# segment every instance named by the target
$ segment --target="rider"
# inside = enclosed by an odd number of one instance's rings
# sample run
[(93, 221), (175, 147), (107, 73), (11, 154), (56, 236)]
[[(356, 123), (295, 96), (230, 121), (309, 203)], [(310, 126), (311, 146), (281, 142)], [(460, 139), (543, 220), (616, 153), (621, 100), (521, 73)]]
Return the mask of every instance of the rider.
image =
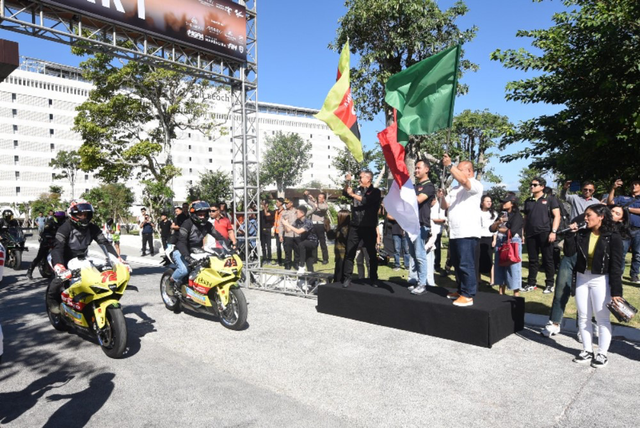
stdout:
[(172, 285), (177, 286), (181, 285), (182, 281), (188, 274), (188, 265), (192, 264), (194, 260), (190, 255), (194, 248), (202, 248), (204, 245), (204, 238), (209, 234), (218, 240), (225, 240), (220, 233), (215, 230), (212, 224), (208, 222), (210, 207), (209, 203), (202, 201), (194, 201), (189, 208), (189, 218), (184, 221), (181, 225), (177, 235), (176, 248), (173, 252), (172, 256), (177, 268), (170, 279)]
[[(91, 222), (94, 212), (92, 205), (85, 200), (73, 200), (70, 205), (67, 213), (69, 220), (59, 227), (56, 234), (54, 247), (51, 253), (54, 270), (57, 274), (52, 281), (49, 289), (48, 300), (60, 303), (62, 289), (72, 275), (66, 266), (69, 261), (74, 258), (87, 255), (89, 246), (93, 240), (106, 247), (108, 252), (118, 257), (117, 253), (102, 232), (100, 227)], [(49, 309), (54, 313), (59, 313), (59, 304)], [(120, 258), (121, 263), (127, 263)]]
[(34, 270), (38, 265), (48, 254), (52, 244), (55, 240), (56, 235), (58, 228), (66, 221), (66, 213), (63, 211), (55, 211), (53, 217), (47, 220), (40, 237), (40, 246), (37, 254), (27, 271), (27, 276), (30, 280), (34, 280), (32, 274)]
[(5, 209), (2, 213), (2, 217), (0, 220), (0, 230), (1, 232), (5, 232), (8, 228), (13, 227), (19, 227), (18, 221), (13, 217), (14, 215), (11, 209)]

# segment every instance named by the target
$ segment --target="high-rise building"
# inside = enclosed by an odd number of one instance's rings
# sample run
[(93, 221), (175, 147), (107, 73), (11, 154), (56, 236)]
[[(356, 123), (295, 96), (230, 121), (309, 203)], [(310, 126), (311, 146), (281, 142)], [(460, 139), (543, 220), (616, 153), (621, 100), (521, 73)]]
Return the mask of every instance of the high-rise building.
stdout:
[[(93, 85), (83, 79), (79, 69), (36, 59), (23, 58), (20, 66), (0, 86), (0, 206), (35, 200), (52, 185), (63, 186), (63, 199), (72, 199), (71, 188), (68, 179), (55, 179), (57, 171), (48, 165), (60, 150), (78, 150), (82, 144), (81, 136), (72, 130), (76, 107), (86, 100)], [(310, 167), (303, 175), (300, 185), (313, 181), (331, 186), (331, 161), (343, 144), (324, 123), (312, 117), (318, 110), (260, 102), (258, 118), (260, 151), (264, 151), (266, 138), (278, 132), (296, 133), (312, 144)], [(232, 145), (230, 135), (213, 138), (194, 131), (181, 132), (173, 144), (171, 153), (174, 164), (182, 170), (182, 175), (173, 181), (176, 202), (186, 199), (188, 186), (198, 182), (200, 173), (220, 169), (231, 173)], [(100, 184), (90, 172), (79, 171), (75, 183), (74, 197), (78, 197), (85, 191)], [(229, 101), (224, 92), (217, 92), (211, 97), (212, 109), (221, 122), (225, 122)], [(137, 203), (141, 203), (142, 185), (132, 180), (127, 183), (134, 192)]]

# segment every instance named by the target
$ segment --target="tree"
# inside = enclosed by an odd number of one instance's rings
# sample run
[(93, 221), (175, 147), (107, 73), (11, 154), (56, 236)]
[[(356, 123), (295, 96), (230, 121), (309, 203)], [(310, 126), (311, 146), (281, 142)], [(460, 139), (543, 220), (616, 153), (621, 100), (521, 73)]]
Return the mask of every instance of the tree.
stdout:
[(521, 158), (531, 159), (531, 167), (550, 170), (573, 179), (603, 179), (611, 183), (614, 178), (628, 179), (637, 176), (637, 165), (640, 158), (640, 68), (637, 61), (640, 55), (640, 3), (636, 0), (564, 0), (564, 5), (571, 9), (553, 16), (554, 25), (547, 30), (518, 31), (516, 36), (533, 38), (533, 46), (542, 52), (537, 54), (523, 50), (496, 50), (491, 58), (499, 61), (507, 68), (538, 71), (536, 77), (508, 83), (506, 99), (526, 103), (546, 103), (561, 106), (561, 110), (555, 114), (539, 116), (521, 123), (513, 134), (502, 139), (501, 148), (518, 142), (529, 141), (529, 146), (514, 154), (501, 157), (505, 161)]
[(95, 212), (95, 222), (98, 224), (105, 223), (110, 217), (120, 223), (126, 223), (129, 216), (129, 209), (135, 200), (135, 196), (130, 188), (124, 184), (118, 183), (107, 183), (91, 189), (81, 196), (93, 205)]
[[(95, 175), (107, 183), (122, 182), (134, 176), (139, 180), (149, 182), (144, 191), (154, 204), (161, 204), (172, 196), (168, 183), (182, 171), (173, 165), (171, 147), (179, 131), (190, 130), (211, 136), (219, 125), (210, 114), (207, 99), (215, 89), (211, 88), (206, 81), (134, 61), (119, 65), (111, 55), (95, 52), (89, 59), (81, 63), (83, 76), (95, 85), (87, 100), (77, 108), (74, 129), (80, 133), (84, 141), (79, 153), (82, 159), (80, 166), (84, 171), (96, 171)], [(88, 53), (80, 48), (74, 48), (74, 53), (83, 55)]]
[[(454, 22), (460, 17), (465, 15), (468, 9), (463, 1), (458, 1), (449, 9), (441, 11), (435, 0), (346, 0), (347, 13), (339, 20), (340, 24), (335, 41), (329, 47), (338, 52), (348, 39), (351, 51), (358, 54), (360, 58), (357, 66), (350, 70), (351, 80), (355, 106), (363, 120), (372, 120), (376, 114), (385, 110), (384, 98), (386, 82), (391, 76), (416, 63), (442, 51), (458, 43), (462, 44), (473, 39), (477, 31), (475, 26), (466, 30), (460, 30)], [(476, 70), (477, 66), (469, 61), (461, 58), (460, 65), (461, 71)], [(462, 84), (458, 86), (459, 93), (467, 93), (467, 87)], [(387, 123), (392, 117), (392, 112), (386, 109)]]
[(521, 207), (525, 200), (529, 197), (531, 193), (531, 189), (530, 184), (534, 177), (542, 177), (544, 174), (544, 172), (536, 168), (531, 167), (527, 167), (522, 169), (519, 175), (520, 178), (519, 183), (519, 203)]
[(54, 176), (55, 179), (68, 179), (71, 187), (71, 199), (75, 199), (75, 184), (78, 170), (80, 169), (81, 158), (77, 151), (65, 151), (63, 150), (58, 152), (55, 158), (50, 161), (49, 166), (62, 171)]
[(188, 189), (188, 201), (192, 202), (196, 200), (203, 200), (208, 202), (211, 204), (222, 202), (228, 200), (232, 195), (232, 179), (229, 173), (223, 171), (219, 169), (215, 171), (208, 171), (205, 173), (200, 175), (198, 183)]
[[(343, 187), (346, 173), (349, 172), (353, 175), (364, 169), (372, 170), (375, 179), (375, 175), (382, 171), (385, 161), (383, 154), (379, 147), (369, 150), (363, 149), (363, 162), (358, 162), (347, 148), (339, 148), (337, 153), (333, 158), (331, 163), (332, 167), (335, 171), (335, 175), (330, 177), (338, 189)], [(386, 188), (386, 180), (379, 185)]]
[(60, 186), (50, 186), (49, 192), (43, 193), (34, 201), (29, 204), (31, 211), (32, 217), (36, 217), (39, 212), (46, 213), (51, 210), (56, 211), (60, 210), (62, 211), (66, 211), (65, 203), (61, 199), (61, 190)]
[(496, 211), (498, 211), (507, 192), (506, 186), (502, 185), (496, 185), (484, 192), (486, 195), (490, 196), (493, 203), (493, 206)]
[(278, 130), (275, 135), (267, 137), (265, 145), (266, 149), (262, 158), (260, 174), (260, 180), (263, 186), (275, 183), (276, 185), (279, 197), (283, 197), (285, 188), (295, 185), (300, 181), (302, 172), (309, 168), (309, 161), (310, 157), (311, 143), (305, 141), (296, 133), (285, 134)]

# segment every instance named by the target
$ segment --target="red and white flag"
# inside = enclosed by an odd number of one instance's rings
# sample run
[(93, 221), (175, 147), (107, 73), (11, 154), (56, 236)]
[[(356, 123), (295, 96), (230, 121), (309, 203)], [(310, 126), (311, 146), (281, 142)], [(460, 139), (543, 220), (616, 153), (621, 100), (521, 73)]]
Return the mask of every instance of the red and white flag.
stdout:
[(416, 239), (420, 232), (419, 213), (416, 195), (405, 161), (405, 147), (398, 142), (397, 137), (397, 126), (396, 113), (394, 109), (394, 122), (384, 130), (377, 134), (381, 145), (386, 162), (394, 178), (394, 182), (391, 186), (387, 195), (384, 199), (384, 206), (386, 210), (398, 223), (409, 236), (412, 242)]

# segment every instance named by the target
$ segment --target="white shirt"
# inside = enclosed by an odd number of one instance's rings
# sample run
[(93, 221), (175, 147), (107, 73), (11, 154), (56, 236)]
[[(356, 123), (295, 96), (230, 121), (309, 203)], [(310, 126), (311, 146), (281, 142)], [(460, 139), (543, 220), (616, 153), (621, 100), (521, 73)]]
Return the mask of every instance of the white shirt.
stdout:
[(483, 190), (482, 184), (474, 178), (468, 178), (471, 186), (469, 191), (461, 185), (454, 187), (445, 198), (449, 206), (448, 211), (448, 217), (450, 230), (449, 233), (450, 239), (469, 238), (479, 238), (481, 235), (481, 210), (480, 206)]
[(489, 228), (497, 218), (498, 214), (494, 214), (492, 219), (490, 211), (481, 211), (481, 237), (491, 237), (495, 234), (489, 230)]

